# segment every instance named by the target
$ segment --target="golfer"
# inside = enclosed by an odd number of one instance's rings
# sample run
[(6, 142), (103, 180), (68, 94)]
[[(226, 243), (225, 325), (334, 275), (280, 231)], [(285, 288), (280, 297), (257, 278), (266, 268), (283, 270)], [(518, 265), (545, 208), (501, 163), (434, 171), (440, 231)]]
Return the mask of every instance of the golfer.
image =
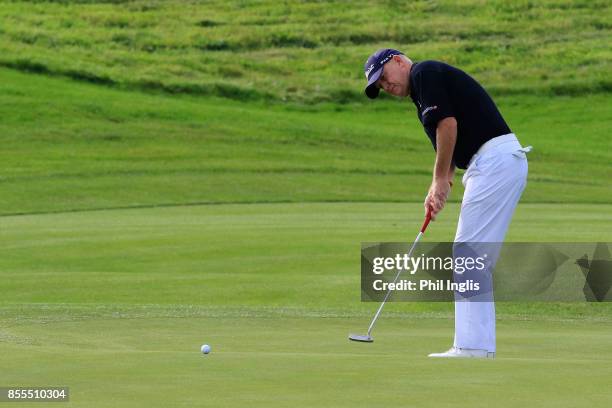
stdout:
[[(499, 243), (503, 241), (516, 206), (525, 187), (528, 170), (526, 155), (532, 147), (523, 148), (507, 124), (491, 98), (477, 81), (464, 72), (450, 65), (436, 61), (413, 62), (399, 50), (381, 48), (368, 58), (364, 68), (367, 81), (365, 92), (369, 98), (376, 98), (381, 90), (401, 98), (410, 97), (416, 107), (417, 115), (436, 153), (432, 182), (424, 203), (426, 211), (431, 209), (433, 219), (444, 207), (453, 183), (455, 168), (466, 169), (462, 181), (465, 188), (455, 239), (455, 248), (458, 243)], [(429, 357), (461, 357), (494, 358), (496, 350), (495, 309), (491, 290), (491, 297), (486, 301), (455, 301), (455, 334), (453, 347), (442, 353), (432, 353)]]

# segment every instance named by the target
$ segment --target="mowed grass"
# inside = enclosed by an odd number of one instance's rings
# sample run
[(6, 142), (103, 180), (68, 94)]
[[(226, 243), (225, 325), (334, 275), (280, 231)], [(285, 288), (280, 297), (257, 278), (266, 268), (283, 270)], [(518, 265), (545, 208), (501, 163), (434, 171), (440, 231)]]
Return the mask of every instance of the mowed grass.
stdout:
[[(253, 306), (334, 309), (359, 307), (360, 243), (382, 241), (413, 241), (423, 218), (422, 204), (358, 203), (302, 203), (296, 204), (212, 205), (124, 210), (90, 211), (85, 212), (2, 217), (0, 264), (3, 276), (0, 287), (4, 302), (21, 303), (178, 304), (182, 303), (226, 307)], [(514, 241), (606, 241), (612, 222), (612, 207), (607, 205), (564, 204), (521, 204), (506, 239)], [(459, 207), (450, 203), (439, 219), (431, 225), (426, 237), (429, 242), (453, 240)]]
[[(608, 407), (612, 401), (608, 380), (612, 374), (612, 322), (609, 304), (498, 304), (498, 358), (493, 361), (431, 361), (426, 355), (452, 345), (453, 304), (391, 303), (377, 327), (373, 344), (348, 343), (348, 332), (364, 332), (377, 304), (359, 302), (359, 245), (362, 240), (412, 241), (423, 215), (420, 203), (297, 203), (293, 204), (234, 204), (4, 216), (0, 233), (0, 294), (0, 353), (2, 357), (1, 384), (50, 384), (71, 386), (71, 405), (89, 407), (201, 406), (206, 407), (324, 406), (343, 407), (409, 404), (422, 407), (458, 406), (507, 407), (537, 403), (544, 407), (581, 406), (587, 398), (591, 407)], [(560, 240), (594, 241), (607, 239), (612, 218), (611, 205), (559, 204), (526, 204), (519, 206), (508, 240)], [(459, 206), (451, 203), (424, 236), (427, 241), (452, 239)], [(199, 345), (209, 343), (214, 351), (206, 357), (199, 354)]]
[[(4, 384), (66, 384), (70, 386), (71, 405), (86, 407), (243, 407), (293, 406), (298, 407), (410, 406), (429, 407), (514, 407), (518, 405), (556, 408), (581, 406), (608, 407), (612, 399), (609, 383), (612, 367), (609, 345), (612, 339), (612, 326), (609, 322), (595, 324), (588, 322), (502, 321), (498, 323), (499, 355), (494, 361), (431, 361), (426, 354), (449, 346), (453, 324), (450, 320), (386, 318), (380, 326), (373, 344), (348, 343), (347, 331), (364, 325), (355, 319), (299, 317), (237, 318), (218, 317), (168, 318), (141, 315), (136, 318), (115, 317), (66, 320), (50, 324), (42, 320), (17, 324), (2, 330), (5, 339), (0, 344), (3, 360), (0, 381)], [(205, 357), (199, 353), (199, 345), (206, 341), (212, 345), (212, 353)]]

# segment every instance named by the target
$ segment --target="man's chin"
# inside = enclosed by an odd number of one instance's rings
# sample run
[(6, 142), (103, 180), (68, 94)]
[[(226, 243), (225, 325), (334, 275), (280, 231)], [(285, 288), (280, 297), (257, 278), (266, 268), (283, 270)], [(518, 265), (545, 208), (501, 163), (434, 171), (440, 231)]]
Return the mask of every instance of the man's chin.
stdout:
[(396, 97), (401, 98), (405, 98), (407, 96), (407, 92), (388, 92), (388, 94), (389, 94)]

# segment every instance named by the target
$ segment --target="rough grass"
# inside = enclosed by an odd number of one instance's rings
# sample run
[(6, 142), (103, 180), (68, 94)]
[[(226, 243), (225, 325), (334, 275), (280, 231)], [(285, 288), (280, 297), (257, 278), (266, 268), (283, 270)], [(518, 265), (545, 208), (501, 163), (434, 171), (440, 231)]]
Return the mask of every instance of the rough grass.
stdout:
[(452, 1), (358, 2), (331, 1), (327, 2), (293, 1), (280, 3), (275, 1), (174, 1), (86, 1), (74, 2), (0, 1), (0, 65), (27, 71), (41, 72), (102, 84), (168, 92), (219, 96), (241, 100), (263, 100), (313, 102), (346, 102), (363, 100), (363, 63), (369, 54), (379, 47), (390, 46), (406, 51), (414, 60), (437, 59), (457, 65), (471, 73), (496, 95), (532, 94), (557, 95), (579, 95), (611, 92), (609, 75), (612, 58), (609, 46), (612, 14), (609, 2), (565, 0), (527, 1), (503, 0), (484, 2), (477, 0)]

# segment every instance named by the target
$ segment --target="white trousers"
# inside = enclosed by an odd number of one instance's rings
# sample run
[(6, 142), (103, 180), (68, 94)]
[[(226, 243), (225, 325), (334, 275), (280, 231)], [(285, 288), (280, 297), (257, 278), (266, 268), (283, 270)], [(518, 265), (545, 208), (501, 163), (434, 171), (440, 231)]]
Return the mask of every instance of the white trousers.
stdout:
[[(522, 148), (514, 133), (494, 138), (483, 145), (471, 160), (462, 180), (465, 189), (455, 239), (455, 243), (462, 242), (503, 242), (510, 222), (517, 204), (526, 185), (528, 169), (526, 154), (532, 147)], [(491, 296), (491, 301), (455, 301), (455, 328), (454, 347), (486, 350), (490, 352), (496, 352), (495, 306)]]

